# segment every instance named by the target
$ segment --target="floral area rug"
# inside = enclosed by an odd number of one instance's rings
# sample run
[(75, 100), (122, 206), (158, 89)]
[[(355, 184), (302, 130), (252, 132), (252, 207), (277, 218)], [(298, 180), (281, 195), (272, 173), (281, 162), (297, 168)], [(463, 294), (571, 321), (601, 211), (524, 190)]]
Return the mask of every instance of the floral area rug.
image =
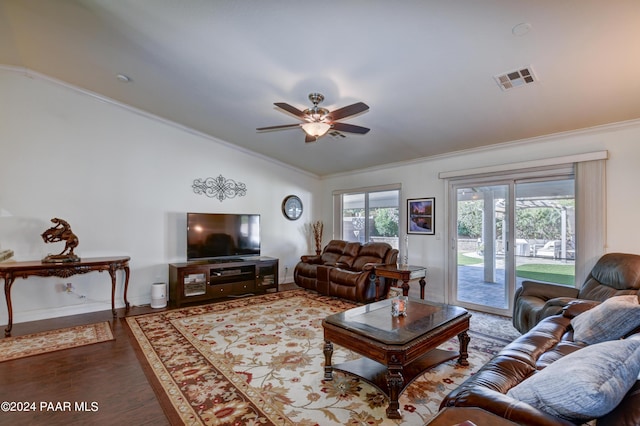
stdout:
[[(170, 421), (175, 424), (200, 425), (390, 425), (397, 424), (414, 425), (423, 424), (436, 414), (443, 397), (490, 359), (506, 343), (470, 331), (469, 367), (459, 366), (454, 360), (446, 362), (424, 373), (405, 389), (399, 399), (403, 420), (391, 420), (386, 417), (388, 398), (375, 387), (354, 376), (335, 371), (333, 381), (324, 381), (323, 329), (321, 323), (326, 316), (354, 307), (351, 303), (303, 290), (293, 290), (225, 302), (125, 318), (140, 349), (139, 353)], [(357, 354), (334, 345), (333, 364), (361, 357)], [(442, 349), (458, 351), (459, 345), (456, 337), (443, 345)]]
[(485, 313), (471, 311), (472, 315), (470, 329), (479, 336), (491, 339), (497, 342), (503, 342), (502, 346), (504, 346), (522, 335), (513, 325), (511, 318)]
[(90, 324), (19, 336), (0, 339), (0, 362), (67, 349), (113, 340), (114, 338), (109, 322), (105, 321), (100, 323)]

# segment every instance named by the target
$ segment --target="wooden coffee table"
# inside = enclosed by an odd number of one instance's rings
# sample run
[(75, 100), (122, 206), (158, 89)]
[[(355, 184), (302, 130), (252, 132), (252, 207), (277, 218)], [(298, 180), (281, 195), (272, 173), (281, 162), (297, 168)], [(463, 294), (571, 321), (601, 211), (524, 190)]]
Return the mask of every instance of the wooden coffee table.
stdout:
[[(336, 369), (359, 376), (377, 387), (389, 397), (390, 401), (386, 413), (388, 418), (397, 419), (402, 418), (398, 400), (401, 393), (414, 379), (428, 369), (445, 361), (458, 357), (457, 363), (468, 366), (469, 321), (471, 316), (465, 309), (456, 306), (432, 303), (417, 299), (409, 298), (406, 317), (391, 317), (390, 299), (351, 309), (344, 312), (329, 316), (323, 320), (324, 336), (325, 380), (332, 380), (332, 371)], [(363, 355), (364, 358), (332, 366), (333, 343)], [(458, 335), (460, 347), (459, 352), (441, 350), (436, 347)]]

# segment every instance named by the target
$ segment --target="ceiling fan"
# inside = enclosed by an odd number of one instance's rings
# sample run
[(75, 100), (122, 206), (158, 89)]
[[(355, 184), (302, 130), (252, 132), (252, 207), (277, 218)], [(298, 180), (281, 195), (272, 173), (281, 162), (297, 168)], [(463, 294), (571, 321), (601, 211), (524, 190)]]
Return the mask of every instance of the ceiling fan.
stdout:
[(305, 142), (315, 142), (319, 138), (326, 134), (330, 129), (343, 132), (362, 134), (366, 134), (371, 129), (355, 125), (337, 122), (338, 120), (367, 111), (370, 107), (362, 102), (360, 102), (337, 109), (333, 111), (317, 106), (324, 100), (324, 96), (319, 93), (311, 93), (308, 97), (313, 104), (313, 107), (302, 111), (286, 103), (273, 103), (278, 107), (294, 115), (303, 121), (303, 123), (256, 128), (257, 131), (261, 131), (276, 130), (300, 127), (305, 131)]

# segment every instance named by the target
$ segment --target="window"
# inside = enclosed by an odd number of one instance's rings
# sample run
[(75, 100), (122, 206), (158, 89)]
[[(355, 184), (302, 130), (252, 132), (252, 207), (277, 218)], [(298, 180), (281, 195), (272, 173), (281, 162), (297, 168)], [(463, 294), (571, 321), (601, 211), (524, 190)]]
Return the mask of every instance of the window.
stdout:
[(334, 215), (335, 219), (334, 238), (350, 241), (364, 243), (372, 241), (389, 243), (392, 247), (397, 249), (399, 244), (400, 214), (399, 215), (400, 184), (380, 187), (362, 188), (356, 190), (334, 191)]

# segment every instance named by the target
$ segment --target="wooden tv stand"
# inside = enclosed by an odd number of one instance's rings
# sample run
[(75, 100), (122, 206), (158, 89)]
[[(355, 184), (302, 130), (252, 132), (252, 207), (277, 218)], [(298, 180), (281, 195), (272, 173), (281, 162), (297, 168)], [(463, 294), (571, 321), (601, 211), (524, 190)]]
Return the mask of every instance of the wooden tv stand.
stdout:
[(260, 256), (258, 257), (242, 257), (227, 259), (169, 264), (169, 290), (170, 302), (179, 307), (185, 303), (200, 302), (216, 299), (238, 297), (268, 292), (267, 290), (278, 291), (278, 259)]

